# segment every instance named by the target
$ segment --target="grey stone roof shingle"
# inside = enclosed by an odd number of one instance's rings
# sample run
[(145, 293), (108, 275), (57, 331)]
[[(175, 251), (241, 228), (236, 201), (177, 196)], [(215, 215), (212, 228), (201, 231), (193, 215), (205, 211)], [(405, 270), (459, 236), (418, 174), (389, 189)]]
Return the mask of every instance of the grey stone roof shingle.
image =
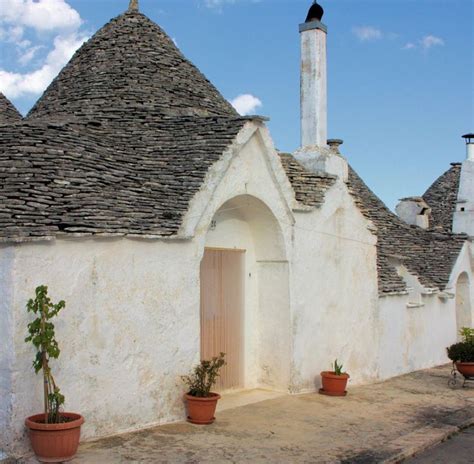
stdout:
[(456, 209), (456, 205), (459, 189), (461, 171), (462, 163), (452, 163), (452, 167), (437, 179), (424, 194), (423, 198), (432, 210), (430, 221), (430, 228), (440, 230), (448, 233), (452, 231), (453, 220), (453, 216)]
[(147, 121), (134, 121), (133, 115), (120, 122), (80, 124), (49, 124), (42, 122), (25, 121), (0, 132), (0, 241), (30, 240), (51, 237), (61, 234), (110, 234), (148, 236), (167, 236), (176, 235), (191, 199), (201, 186), (210, 166), (220, 158), (248, 119), (242, 118), (193, 117), (155, 118), (151, 113)]
[(0, 92), (0, 124), (8, 124), (17, 122), (21, 120), (22, 116), (11, 102)]
[(354, 198), (356, 204), (366, 218), (373, 222), (377, 229), (376, 234), (378, 239), (377, 246), (379, 293), (384, 294), (405, 291), (407, 287), (390, 260), (396, 260), (405, 266), (413, 275), (417, 276), (424, 287), (444, 289), (448, 282), (452, 269), (464, 243), (467, 237), (463, 235), (444, 234), (424, 230), (416, 226), (407, 225), (388, 209), (380, 199), (371, 191), (354, 170), (350, 168), (349, 181), (349, 189)]
[(313, 173), (308, 171), (290, 154), (280, 153), (280, 159), (295, 193), (296, 200), (305, 206), (314, 207), (320, 207), (324, 202), (324, 198), (326, 191), (336, 182), (336, 177), (329, 174), (322, 173)]
[(167, 237), (177, 234), (192, 197), (200, 188), (211, 165), (219, 159), (249, 119), (240, 117), (209, 81), (180, 52), (169, 37), (155, 24), (139, 12), (130, 10), (106, 25), (80, 48), (23, 121), (0, 130), (0, 241), (12, 241), (42, 239), (64, 234)]
[(69, 63), (51, 84), (27, 116), (29, 120), (44, 118), (59, 120), (67, 120), (73, 118), (80, 120), (91, 119), (118, 119), (133, 112), (136, 119), (145, 118), (152, 111), (156, 117), (173, 116), (238, 116), (234, 109), (196, 67), (186, 59), (172, 41), (159, 26), (139, 12), (129, 10), (108, 23), (77, 51)]

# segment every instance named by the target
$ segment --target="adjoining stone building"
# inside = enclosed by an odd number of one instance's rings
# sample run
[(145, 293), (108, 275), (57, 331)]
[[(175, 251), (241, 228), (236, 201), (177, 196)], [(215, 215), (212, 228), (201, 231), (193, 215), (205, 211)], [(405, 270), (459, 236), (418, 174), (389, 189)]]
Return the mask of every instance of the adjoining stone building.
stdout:
[[(24, 418), (41, 408), (41, 383), (31, 370), (32, 350), (24, 341), (28, 317), (24, 305), (38, 284), (48, 284), (52, 298), (68, 302), (56, 326), (63, 354), (54, 368), (69, 410), (80, 411), (86, 418), (82, 436), (87, 439), (184, 419), (181, 377), (201, 358), (223, 350), (229, 360), (220, 385), (221, 390), (261, 387), (294, 394), (318, 389), (319, 373), (338, 357), (351, 374), (353, 384), (366, 383), (446, 362), (445, 347), (456, 339), (459, 323), (472, 324), (472, 247), (466, 236), (405, 224), (375, 196), (339, 153), (340, 140), (327, 141), (325, 56), (326, 28), (321, 22), (323, 11), (313, 6), (305, 23), (300, 26), (302, 45), (302, 147), (294, 154), (277, 153), (262, 117), (240, 117), (209, 81), (180, 52), (169, 37), (131, 3), (130, 9), (107, 24), (82, 46), (24, 119), (3, 96), (0, 100), (0, 343), (0, 449), (17, 455), (25, 449)], [(463, 305), (454, 295), (461, 290)]]

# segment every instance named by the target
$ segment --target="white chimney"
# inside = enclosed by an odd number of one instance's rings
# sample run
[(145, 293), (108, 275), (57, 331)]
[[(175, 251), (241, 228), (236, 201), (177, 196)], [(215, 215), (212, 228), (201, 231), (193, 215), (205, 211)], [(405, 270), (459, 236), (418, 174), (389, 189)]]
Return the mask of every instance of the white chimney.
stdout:
[(326, 50), (327, 34), (327, 28), (321, 21), (324, 12), (321, 6), (315, 2), (310, 9), (305, 23), (301, 24), (299, 28), (301, 40), (301, 147), (315, 146), (322, 147), (327, 146), (327, 54)]
[(402, 198), (396, 208), (397, 215), (406, 223), (411, 225), (415, 225), (424, 229), (428, 229), (430, 224), (431, 209), (422, 197), (410, 197), (406, 198)]
[(470, 133), (463, 136), (466, 141), (466, 160), (462, 163), (459, 184), (458, 194), (456, 208), (453, 219), (453, 233), (465, 233), (474, 238), (474, 134)]
[(299, 26), (301, 41), (301, 148), (294, 153), (294, 157), (308, 170), (336, 175), (343, 181), (347, 183), (348, 175), (348, 166), (346, 161), (339, 152), (338, 147), (340, 143), (328, 146), (327, 133), (327, 54), (326, 50), (327, 36), (327, 28), (321, 21), (324, 11), (322, 7), (315, 0), (309, 11), (305, 22)]
[(467, 160), (474, 161), (474, 133), (469, 133), (471, 134), (466, 134), (462, 136), (465, 139), (466, 143), (466, 158)]

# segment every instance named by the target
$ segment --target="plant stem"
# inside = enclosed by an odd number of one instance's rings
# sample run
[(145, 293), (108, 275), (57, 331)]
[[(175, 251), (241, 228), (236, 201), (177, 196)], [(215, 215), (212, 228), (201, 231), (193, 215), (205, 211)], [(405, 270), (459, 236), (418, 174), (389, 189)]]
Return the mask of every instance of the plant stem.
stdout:
[[(42, 345), (42, 364), (44, 384), (44, 405), (45, 423), (49, 423), (49, 407), (48, 409), (49, 396), (48, 367), (47, 357), (44, 345)], [(41, 308), (41, 331), (44, 338), (45, 328), (45, 310), (44, 305)]]

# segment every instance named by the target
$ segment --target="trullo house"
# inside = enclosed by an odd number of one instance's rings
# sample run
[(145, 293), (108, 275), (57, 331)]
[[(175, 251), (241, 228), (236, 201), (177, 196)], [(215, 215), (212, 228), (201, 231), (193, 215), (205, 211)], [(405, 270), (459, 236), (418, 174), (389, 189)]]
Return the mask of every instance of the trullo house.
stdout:
[(0, 100), (0, 449), (12, 454), (21, 453), (25, 445), (24, 418), (38, 411), (43, 387), (31, 368), (33, 352), (24, 341), (29, 316), (24, 306), (38, 284), (47, 284), (54, 300), (64, 299), (68, 304), (56, 326), (63, 356), (54, 368), (69, 408), (85, 415), (84, 440), (184, 419), (182, 374), (186, 374), (197, 361), (225, 350), (228, 363), (221, 380), (220, 390), (263, 388), (292, 394), (317, 390), (320, 373), (337, 357), (351, 374), (352, 385), (375, 381), (446, 362), (445, 347), (455, 341), (459, 326), (472, 324), (472, 246), (466, 235), (453, 234), (445, 210), (451, 208), (455, 224), (470, 224), (470, 229), (454, 228), (454, 232), (473, 233), (472, 157), (445, 176), (460, 179), (459, 196), (445, 204), (444, 181), (437, 182), (423, 198), (433, 220), (417, 218), (407, 222), (391, 212), (370, 190), (339, 152), (340, 141), (327, 139), (326, 64), (327, 29), (322, 21), (322, 8), (313, 5), (300, 28), (302, 69), (301, 146), (294, 154), (276, 152), (263, 117), (240, 117), (202, 73), (180, 53), (170, 38), (132, 3), (130, 9), (108, 23), (80, 48), (24, 119), (3, 95)]

